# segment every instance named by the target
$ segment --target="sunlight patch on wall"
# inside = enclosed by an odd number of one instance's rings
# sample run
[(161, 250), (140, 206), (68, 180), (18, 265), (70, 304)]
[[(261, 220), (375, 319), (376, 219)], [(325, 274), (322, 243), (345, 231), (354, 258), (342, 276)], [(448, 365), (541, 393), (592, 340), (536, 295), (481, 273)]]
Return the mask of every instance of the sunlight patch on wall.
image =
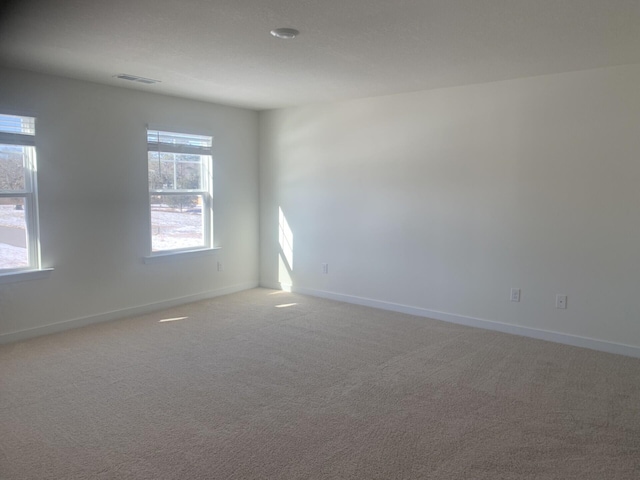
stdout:
[(278, 280), (281, 285), (292, 285), (292, 279), (291, 275), (293, 271), (293, 233), (283, 212), (281, 207), (279, 207), (279, 242), (280, 248), (279, 257)]
[(287, 263), (291, 270), (293, 270), (293, 235), (292, 231), (284, 214), (281, 208), (279, 208), (279, 242), (281, 250), (285, 257)]
[(290, 272), (287, 266), (282, 253), (279, 254), (278, 277), (278, 282), (282, 285), (292, 285), (292, 280)]

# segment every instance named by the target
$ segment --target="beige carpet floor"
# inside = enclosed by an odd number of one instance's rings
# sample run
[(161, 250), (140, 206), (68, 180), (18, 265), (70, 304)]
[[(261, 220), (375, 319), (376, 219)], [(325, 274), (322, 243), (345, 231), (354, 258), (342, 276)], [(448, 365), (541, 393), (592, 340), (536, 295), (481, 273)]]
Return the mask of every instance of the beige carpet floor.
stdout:
[(16, 479), (566, 479), (640, 479), (640, 360), (273, 290), (257, 289), (147, 315), (101, 324), (0, 347), (0, 479)]

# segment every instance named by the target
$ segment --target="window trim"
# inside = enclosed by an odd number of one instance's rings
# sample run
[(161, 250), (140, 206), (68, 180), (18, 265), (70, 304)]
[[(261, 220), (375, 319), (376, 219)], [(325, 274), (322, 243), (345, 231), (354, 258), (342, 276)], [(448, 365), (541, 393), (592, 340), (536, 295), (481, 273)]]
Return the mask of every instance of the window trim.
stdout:
[(180, 259), (195, 258), (199, 258), (204, 256), (208, 256), (217, 252), (223, 247), (219, 247), (186, 249), (167, 251), (163, 251), (150, 256), (144, 256), (142, 260), (144, 264), (152, 264), (169, 262)]
[(38, 201), (36, 136), (37, 118), (34, 116), (0, 112), (0, 115), (28, 118), (33, 120), (34, 134), (17, 133), (4, 131), (0, 132), (0, 144), (26, 147), (26, 164), (24, 168), (25, 184), (22, 190), (0, 190), (0, 198), (24, 198), (25, 206), (25, 219), (26, 241), (28, 265), (23, 267), (11, 268), (0, 268), (0, 276), (4, 279), (0, 283), (6, 283), (15, 276), (17, 281), (21, 281), (16, 277), (33, 272), (38, 272), (51, 269), (42, 269), (40, 245)]
[(18, 282), (34, 280), (45, 278), (48, 278), (55, 268), (42, 268), (40, 269), (35, 269), (6, 272), (0, 273), (0, 284), (14, 283)]
[[(147, 170), (147, 184), (149, 179), (149, 152), (198, 155), (202, 158), (201, 189), (152, 189), (148, 187), (148, 201), (149, 229), (147, 250), (149, 254), (143, 258), (144, 263), (155, 263), (151, 259), (178, 255), (218, 250), (214, 246), (213, 223), (213, 136), (209, 134), (204, 134), (177, 128), (169, 128), (156, 125), (148, 124), (146, 128), (147, 150), (146, 160)], [(153, 233), (151, 209), (151, 196), (166, 196), (197, 195), (202, 196), (203, 245), (153, 251)], [(210, 140), (210, 145), (204, 147), (184, 145), (175, 145), (159, 142), (149, 142), (149, 132), (159, 132), (206, 137)]]

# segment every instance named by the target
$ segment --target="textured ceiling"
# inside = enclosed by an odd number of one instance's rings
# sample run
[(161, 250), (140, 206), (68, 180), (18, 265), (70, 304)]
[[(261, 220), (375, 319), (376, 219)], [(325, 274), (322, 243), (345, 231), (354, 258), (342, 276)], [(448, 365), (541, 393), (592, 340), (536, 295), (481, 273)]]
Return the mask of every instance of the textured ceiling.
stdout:
[[(114, 85), (258, 109), (262, 109), (380, 95), (640, 62), (640, 0), (103, 0), (15, 0), (3, 9), (0, 24), (0, 64)], [(295, 27), (302, 32), (296, 40), (284, 41), (269, 36), (269, 31), (276, 27)], [(121, 72), (162, 80), (160, 84), (146, 86), (112, 78)]]

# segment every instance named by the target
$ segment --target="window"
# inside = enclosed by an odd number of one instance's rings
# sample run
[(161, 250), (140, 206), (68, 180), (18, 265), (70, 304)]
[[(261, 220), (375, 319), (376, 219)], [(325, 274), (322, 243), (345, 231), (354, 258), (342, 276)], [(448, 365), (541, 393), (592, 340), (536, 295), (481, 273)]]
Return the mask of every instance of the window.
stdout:
[(212, 248), (212, 176), (211, 171), (212, 137), (148, 129), (147, 133), (148, 155), (148, 178), (150, 202), (151, 234), (151, 254), (183, 251), (206, 248)]
[(0, 273), (9, 273), (40, 268), (37, 213), (36, 178), (35, 119), (31, 117), (0, 114)]

